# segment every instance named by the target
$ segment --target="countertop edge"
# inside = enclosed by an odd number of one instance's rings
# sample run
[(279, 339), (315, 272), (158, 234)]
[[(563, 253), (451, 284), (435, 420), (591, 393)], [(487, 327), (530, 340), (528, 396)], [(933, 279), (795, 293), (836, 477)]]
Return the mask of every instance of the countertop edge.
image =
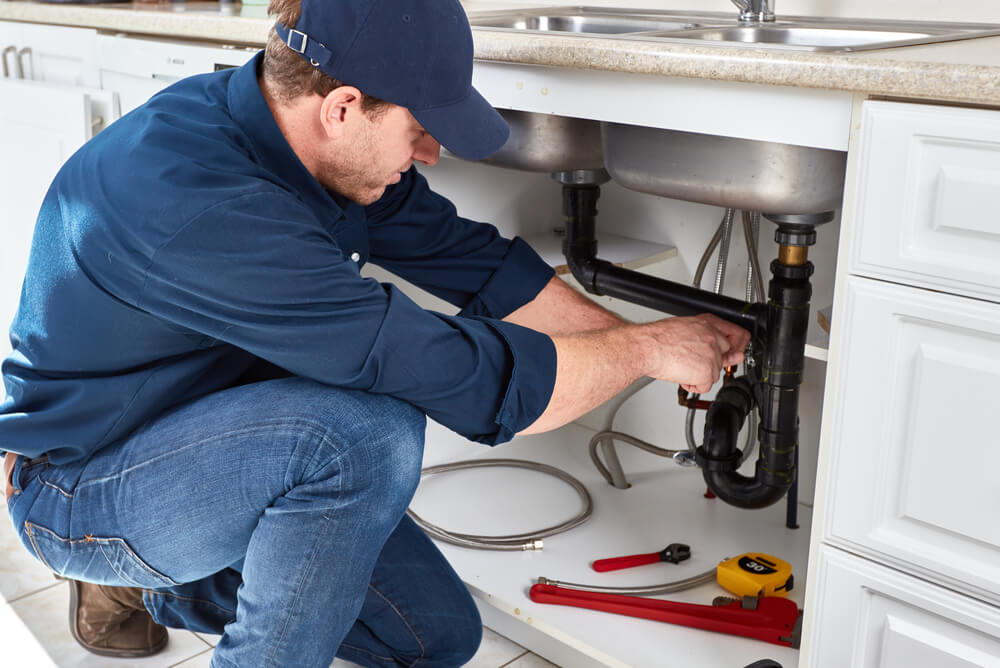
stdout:
[[(613, 72), (835, 90), (871, 95), (983, 105), (1000, 105), (1000, 61), (996, 66), (889, 58), (873, 52), (840, 54), (691, 45), (648, 41), (518, 33), (473, 29), (476, 59), (482, 61)], [(264, 46), (272, 20), (183, 10), (183, 4), (175, 11), (147, 10), (133, 4), (118, 8), (106, 5), (52, 4), (13, 1), (0, 3), (0, 20), (90, 28), (105, 31), (255, 46)]]

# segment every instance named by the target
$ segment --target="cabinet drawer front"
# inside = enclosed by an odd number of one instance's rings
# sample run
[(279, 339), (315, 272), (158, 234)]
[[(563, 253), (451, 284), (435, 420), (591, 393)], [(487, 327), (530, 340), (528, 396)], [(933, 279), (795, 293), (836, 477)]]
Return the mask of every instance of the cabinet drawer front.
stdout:
[(842, 338), (828, 387), (832, 408), (824, 422), (825, 444), (832, 448), (827, 528), (828, 539), (991, 602), (1000, 602), (1000, 483), (997, 476), (1000, 469), (1000, 305), (945, 295), (853, 276), (847, 280), (841, 332), (852, 333)]
[(1000, 302), (1000, 216), (997, 212), (997, 200), (1000, 195), (1000, 112), (884, 102), (867, 102), (862, 117), (862, 151), (859, 165), (855, 215), (859, 229), (851, 253), (851, 272), (925, 286)]
[(816, 668), (910, 668), (926, 666), (937, 668), (971, 668), (975, 666), (1000, 667), (1000, 610), (993, 607), (827, 546), (822, 546), (816, 573), (809, 576), (817, 579), (818, 604), (804, 613), (813, 617), (809, 622), (811, 631), (804, 640), (800, 665)]

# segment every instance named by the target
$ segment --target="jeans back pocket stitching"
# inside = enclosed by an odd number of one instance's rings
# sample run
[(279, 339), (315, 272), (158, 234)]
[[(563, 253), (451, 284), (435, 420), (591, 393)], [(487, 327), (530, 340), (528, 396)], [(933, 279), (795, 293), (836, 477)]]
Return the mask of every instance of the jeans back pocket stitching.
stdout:
[(25, 524), (25, 531), (28, 536), (36, 557), (44, 566), (54, 573), (59, 573), (47, 561), (42, 554), (37, 543), (34, 530), (37, 527), (31, 523), (26, 521)]
[[(41, 555), (39, 548), (35, 539), (34, 529), (48, 534), (51, 539), (64, 544), (72, 545), (86, 543), (97, 543), (99, 547), (106, 545), (116, 544), (120, 546), (133, 563), (137, 565), (154, 577), (162, 581), (164, 586), (178, 586), (180, 583), (154, 569), (145, 563), (131, 548), (124, 539), (117, 537), (94, 537), (91, 533), (80, 539), (70, 539), (61, 537), (51, 530), (30, 522), (25, 522), (26, 531), (29, 535), (37, 556), (50, 570), (54, 570)], [(101, 553), (110, 566), (115, 569), (102, 548)]]

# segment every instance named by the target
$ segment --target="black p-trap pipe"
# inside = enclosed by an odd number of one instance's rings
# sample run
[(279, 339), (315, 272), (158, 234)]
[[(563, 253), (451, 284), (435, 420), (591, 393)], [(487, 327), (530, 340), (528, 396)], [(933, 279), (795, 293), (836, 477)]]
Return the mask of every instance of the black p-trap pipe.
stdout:
[[(798, 430), (798, 397), (804, 365), (804, 350), (809, 311), (811, 263), (796, 266), (773, 261), (768, 305), (753, 304), (618, 267), (596, 257), (597, 247), (595, 232), (599, 186), (573, 184), (562, 187), (566, 232), (563, 250), (572, 274), (588, 292), (619, 298), (674, 315), (692, 315), (708, 312), (750, 330), (755, 340), (764, 342), (764, 369), (755, 369), (752, 377), (727, 379), (706, 415), (705, 440), (696, 457), (709, 488), (725, 502), (744, 508), (763, 508), (783, 498), (795, 480)], [(759, 429), (760, 453), (753, 478), (738, 473), (740, 453), (735, 444), (747, 414), (759, 405), (761, 420)]]

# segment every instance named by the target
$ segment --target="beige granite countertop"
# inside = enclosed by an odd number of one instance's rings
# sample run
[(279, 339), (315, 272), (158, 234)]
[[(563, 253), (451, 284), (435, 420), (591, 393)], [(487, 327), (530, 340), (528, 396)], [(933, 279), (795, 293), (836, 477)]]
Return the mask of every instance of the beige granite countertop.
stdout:
[[(722, 46), (710, 46), (571, 35), (537, 34), (474, 29), (475, 57), (480, 60), (677, 77), (685, 77), (851, 91), (873, 95), (1000, 106), (1000, 36), (937, 44), (841, 54)], [(270, 25), (265, 6), (201, 2), (175, 3), (46, 4), (27, 0), (0, 0), (0, 20), (92, 27), (103, 30), (250, 45), (263, 45)], [(463, 2), (469, 14), (510, 6), (484, 0)], [(533, 6), (554, 4), (543, 0)]]

